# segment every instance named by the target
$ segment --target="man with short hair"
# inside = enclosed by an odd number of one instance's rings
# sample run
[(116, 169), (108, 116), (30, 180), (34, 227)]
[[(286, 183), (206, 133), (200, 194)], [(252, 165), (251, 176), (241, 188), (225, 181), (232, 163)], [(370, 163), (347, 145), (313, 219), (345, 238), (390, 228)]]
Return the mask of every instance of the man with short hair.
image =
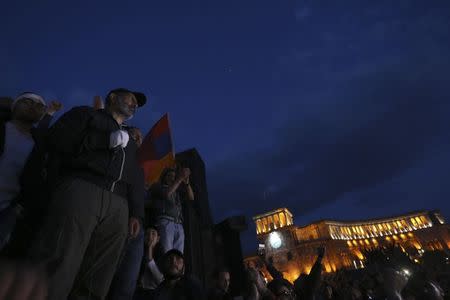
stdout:
[(185, 269), (183, 253), (176, 249), (170, 249), (164, 256), (162, 260), (162, 271), (165, 279), (156, 290), (154, 300), (201, 300), (205, 299), (204, 292), (199, 281), (190, 276), (185, 275)]
[[(61, 103), (53, 101), (48, 108), (42, 96), (30, 92), (26, 92), (19, 95), (11, 104), (10, 111), (4, 110), (3, 118), (0, 122), (0, 251), (6, 245), (15, 226), (17, 217), (24, 208), (30, 213), (37, 213), (36, 208), (46, 199), (41, 199), (39, 190), (43, 181), (42, 172), (45, 156), (43, 152), (43, 137), (41, 129), (47, 129), (52, 115), (61, 108)], [(39, 128), (34, 127), (40, 122)]]
[(232, 298), (230, 294), (229, 295), (230, 277), (230, 272), (225, 268), (217, 268), (213, 273), (213, 280), (214, 284), (213, 288), (209, 291), (208, 298), (210, 300), (231, 300)]
[(165, 168), (161, 174), (159, 183), (153, 185), (150, 189), (150, 195), (152, 203), (151, 208), (152, 214), (160, 236), (160, 242), (164, 252), (166, 252), (171, 249), (176, 249), (183, 253), (184, 251), (184, 242), (185, 236), (184, 234), (182, 210), (182, 196), (184, 193), (189, 200), (194, 200), (194, 194), (190, 184), (190, 169), (186, 168), (181, 169), (178, 173), (175, 169), (169, 168)]
[(49, 274), (49, 299), (105, 299), (128, 233), (134, 238), (138, 235), (140, 228), (140, 220), (143, 216), (143, 204), (144, 190), (134, 186), (139, 169), (136, 157), (137, 146), (123, 127), (125, 121), (133, 117), (137, 109), (146, 103), (145, 95), (125, 89), (116, 89), (109, 92), (106, 98), (105, 109), (96, 110), (91, 107), (75, 107), (63, 115), (50, 129), (48, 141), (50, 155), (58, 164), (55, 186), (47, 220), (40, 239), (31, 253), (34, 258), (45, 261)]

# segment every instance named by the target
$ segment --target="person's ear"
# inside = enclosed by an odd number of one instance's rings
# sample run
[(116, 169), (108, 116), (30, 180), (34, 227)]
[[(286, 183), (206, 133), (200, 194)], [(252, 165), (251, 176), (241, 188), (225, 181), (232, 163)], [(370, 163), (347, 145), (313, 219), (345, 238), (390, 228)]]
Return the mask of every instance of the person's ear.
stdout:
[(112, 105), (116, 104), (117, 102), (118, 95), (114, 93), (111, 93), (109, 96), (109, 104)]

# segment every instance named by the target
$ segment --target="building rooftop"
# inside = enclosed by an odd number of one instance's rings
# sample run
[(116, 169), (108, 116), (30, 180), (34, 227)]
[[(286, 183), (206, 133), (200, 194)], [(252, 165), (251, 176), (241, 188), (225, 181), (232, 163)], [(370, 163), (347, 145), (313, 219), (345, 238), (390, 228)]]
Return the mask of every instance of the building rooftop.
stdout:
[[(413, 217), (421, 215), (425, 215), (437, 213), (440, 214), (439, 210), (418, 210), (420, 211), (415, 211), (399, 215), (384, 217), (374, 218), (362, 220), (338, 220), (324, 219), (312, 222), (306, 226), (313, 224), (324, 223), (331, 225), (357, 225), (355, 224), (362, 225), (382, 222), (387, 222), (394, 221), (399, 219)], [(299, 227), (305, 227), (304, 225)]]
[(286, 213), (291, 217), (292, 217), (292, 213), (286, 208), (277, 208), (279, 209), (272, 210), (268, 212), (254, 216), (253, 219), (254, 220), (255, 220), (266, 217), (270, 216), (274, 214), (282, 212)]

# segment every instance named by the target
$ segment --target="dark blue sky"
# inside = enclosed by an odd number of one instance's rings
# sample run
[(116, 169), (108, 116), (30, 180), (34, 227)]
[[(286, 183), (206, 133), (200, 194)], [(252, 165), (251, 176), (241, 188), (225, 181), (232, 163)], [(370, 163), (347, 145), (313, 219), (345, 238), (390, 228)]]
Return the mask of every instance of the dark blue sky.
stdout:
[[(294, 214), (296, 223), (300, 225), (322, 218), (357, 219), (396, 214), (418, 209), (441, 209), (446, 217), (450, 217), (450, 38), (450, 2), (445, 0), (427, 1), (386, 0), (374, 1), (241, 1), (71, 1), (12, 1), (0, 4), (0, 95), (13, 95), (25, 90), (34, 90), (46, 96), (61, 99), (67, 108), (78, 104), (90, 104), (93, 94), (104, 94), (111, 88), (122, 86), (143, 91), (152, 97), (149, 103), (131, 122), (146, 131), (165, 112), (170, 112), (176, 151), (196, 146), (206, 163), (211, 207), (216, 222), (236, 213), (249, 216), (286, 205)], [(243, 235), (245, 252), (255, 249), (254, 227), (249, 218), (250, 230)]]

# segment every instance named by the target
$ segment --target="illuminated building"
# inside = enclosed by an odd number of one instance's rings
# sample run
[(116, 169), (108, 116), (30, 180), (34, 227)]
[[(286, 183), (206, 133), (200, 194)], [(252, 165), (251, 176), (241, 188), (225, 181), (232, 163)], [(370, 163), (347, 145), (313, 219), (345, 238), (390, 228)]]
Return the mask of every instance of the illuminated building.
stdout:
[[(394, 217), (360, 221), (351, 221), (345, 222), (326, 220), (316, 222), (300, 227), (293, 225), (293, 216), (285, 207), (254, 217), (259, 244), (259, 251), (264, 251), (266, 260), (271, 261), (278, 270), (282, 271), (287, 279), (293, 281), (302, 273), (308, 273), (316, 259), (316, 249), (321, 246), (326, 246), (326, 254), (323, 261), (324, 272), (333, 272), (342, 268), (363, 268), (364, 251), (391, 244), (397, 244), (413, 259), (419, 260), (424, 251), (450, 249), (450, 228), (438, 211), (420, 211)], [(245, 258), (245, 263), (260, 265), (259, 259), (255, 256)]]

